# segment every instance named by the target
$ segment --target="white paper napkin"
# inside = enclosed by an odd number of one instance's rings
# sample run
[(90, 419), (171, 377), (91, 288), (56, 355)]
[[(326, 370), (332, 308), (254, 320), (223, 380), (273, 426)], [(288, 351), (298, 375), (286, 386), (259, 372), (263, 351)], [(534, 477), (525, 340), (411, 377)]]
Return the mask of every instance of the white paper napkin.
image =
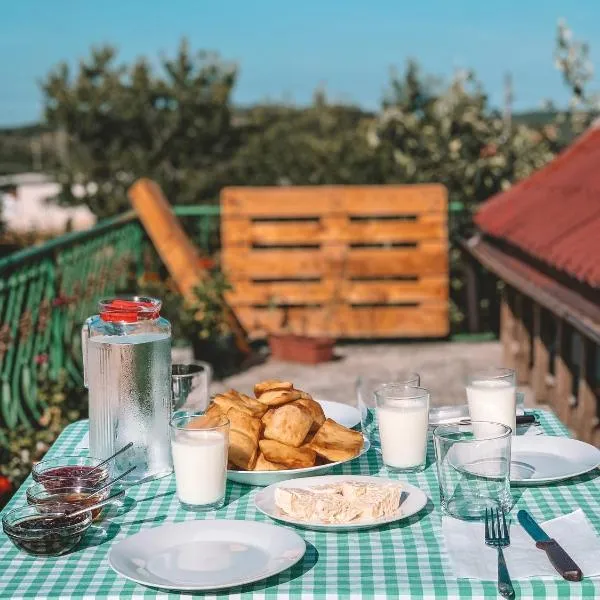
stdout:
[[(442, 520), (442, 530), (446, 546), (456, 577), (486, 580), (497, 580), (497, 549), (486, 546), (484, 542), (484, 522), (468, 522), (444, 516)], [(542, 523), (538, 521), (546, 533), (558, 542), (580, 567), (584, 577), (600, 576), (600, 540), (582, 510), (578, 509), (574, 512)], [(503, 550), (510, 575), (513, 580), (535, 577), (552, 578), (561, 578), (552, 566), (545, 552), (536, 548), (534, 540), (528, 535), (511, 513), (510, 537), (511, 545)]]

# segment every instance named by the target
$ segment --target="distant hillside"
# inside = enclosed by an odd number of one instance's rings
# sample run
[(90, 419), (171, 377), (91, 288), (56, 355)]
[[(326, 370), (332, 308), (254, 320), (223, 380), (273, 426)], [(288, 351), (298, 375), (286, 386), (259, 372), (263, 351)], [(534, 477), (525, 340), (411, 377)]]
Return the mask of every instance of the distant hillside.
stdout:
[[(55, 162), (56, 158), (56, 141), (54, 133), (43, 125), (34, 123), (18, 127), (6, 128), (0, 128), (0, 175), (24, 172), (33, 172), (42, 170)], [(268, 105), (258, 106), (239, 107), (235, 110), (234, 123), (237, 127), (258, 126), (268, 120), (289, 118), (303, 111), (302, 107)], [(554, 122), (559, 113), (555, 111), (527, 111), (513, 114), (513, 123), (518, 124), (524, 124), (534, 128), (539, 128)], [(370, 112), (355, 108), (344, 106), (339, 109), (345, 113), (356, 112), (357, 117), (365, 117), (374, 116)], [(565, 142), (571, 141), (573, 135), (568, 126), (564, 125), (559, 132), (559, 138)]]

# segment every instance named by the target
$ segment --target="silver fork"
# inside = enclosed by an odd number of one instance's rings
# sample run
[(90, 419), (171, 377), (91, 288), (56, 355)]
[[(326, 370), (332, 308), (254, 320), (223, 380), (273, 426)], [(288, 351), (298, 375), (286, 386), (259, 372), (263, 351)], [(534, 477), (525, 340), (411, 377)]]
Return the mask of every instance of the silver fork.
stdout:
[[(504, 510), (500, 510), (496, 509), (495, 514), (493, 509), (486, 509), (485, 520), (485, 541), (486, 545), (497, 548), (498, 554), (498, 592), (505, 598), (511, 600), (515, 598), (515, 593), (506, 564), (502, 548), (510, 545), (510, 540), (509, 531), (506, 522)], [(500, 511), (502, 516), (502, 525), (500, 519)]]

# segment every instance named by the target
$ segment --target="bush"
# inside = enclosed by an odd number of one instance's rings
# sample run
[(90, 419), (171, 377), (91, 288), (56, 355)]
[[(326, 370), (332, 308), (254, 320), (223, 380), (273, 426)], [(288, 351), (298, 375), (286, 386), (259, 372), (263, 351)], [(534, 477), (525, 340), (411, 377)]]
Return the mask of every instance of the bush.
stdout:
[(43, 414), (33, 428), (21, 426), (12, 429), (0, 428), (0, 474), (8, 479), (13, 490), (17, 489), (30, 473), (33, 465), (40, 460), (67, 424), (83, 418), (87, 418), (87, 395), (84, 389), (76, 387), (69, 383), (66, 371), (60, 371), (55, 382), (49, 376), (47, 365), (38, 372), (38, 385), (39, 403), (45, 407)]

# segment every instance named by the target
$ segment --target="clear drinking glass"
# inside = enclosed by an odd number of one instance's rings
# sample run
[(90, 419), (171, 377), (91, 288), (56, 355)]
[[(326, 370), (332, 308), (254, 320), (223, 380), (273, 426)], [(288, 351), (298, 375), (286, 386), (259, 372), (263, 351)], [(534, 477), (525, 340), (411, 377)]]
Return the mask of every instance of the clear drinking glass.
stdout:
[(376, 401), (375, 400), (375, 390), (386, 384), (391, 383), (418, 387), (420, 384), (420, 377), (418, 373), (410, 372), (406, 371), (397, 373), (386, 378), (379, 378), (359, 375), (355, 385), (357, 401), (357, 406), (360, 413), (362, 432), (371, 442), (373, 448), (379, 452), (381, 452), (379, 440), (379, 435), (375, 418)]
[(428, 420), (430, 393), (424, 388), (392, 383), (384, 385), (375, 390), (376, 408), (377, 419), (383, 462), (391, 471), (400, 472), (415, 472), (423, 470), (426, 464), (426, 457), (428, 433)]
[(212, 376), (212, 367), (209, 363), (201, 361), (193, 361), (186, 364), (172, 364), (172, 387), (173, 411), (178, 411), (183, 409), (189, 412), (203, 412), (207, 409), (209, 402), (209, 393)]
[(229, 441), (229, 420), (224, 416), (210, 418), (192, 413), (175, 415), (171, 420), (171, 442), (177, 494), (183, 508), (194, 511), (211, 510), (222, 507), (224, 503)]
[(516, 431), (516, 372), (512, 369), (491, 367), (471, 373), (468, 378), (466, 390), (470, 417), (472, 421), (486, 421), (504, 424), (511, 428), (513, 435)]
[(473, 422), (469, 424), (450, 424), (437, 426), (433, 432), (442, 511), (454, 517), (465, 520), (475, 520), (484, 519), (486, 508), (502, 508), (508, 512), (512, 506), (510, 485), (511, 428), (501, 423), (483, 422)]

